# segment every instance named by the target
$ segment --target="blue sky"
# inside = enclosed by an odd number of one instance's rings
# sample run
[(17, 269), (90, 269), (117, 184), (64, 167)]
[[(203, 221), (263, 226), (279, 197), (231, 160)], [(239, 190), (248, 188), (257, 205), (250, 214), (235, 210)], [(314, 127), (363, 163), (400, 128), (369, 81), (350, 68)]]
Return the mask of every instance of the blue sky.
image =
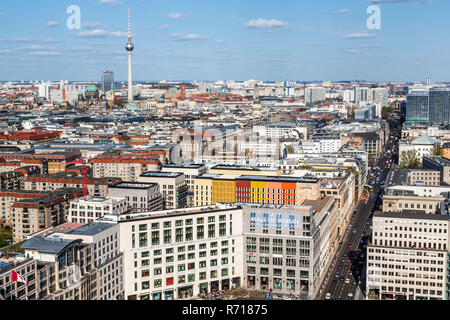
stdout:
[[(431, 75), (435, 81), (449, 81), (450, 61), (449, 21), (450, 0), (286, 0), (282, 1), (252, 0), (61, 0), (15, 0), (1, 3), (0, 12), (0, 80), (99, 80), (102, 68), (113, 70), (118, 80), (125, 80), (127, 72), (127, 55), (125, 50), (127, 26), (127, 7), (131, 6), (133, 42), (135, 46), (133, 71), (135, 80), (237, 80), (254, 79), (279, 81), (288, 79), (301, 81), (320, 80), (344, 80), (361, 79), (377, 81), (421, 81)], [(381, 7), (381, 30), (368, 30), (366, 8), (375, 2)], [(66, 8), (71, 5), (79, 5), (82, 25), (81, 30), (68, 30)]]

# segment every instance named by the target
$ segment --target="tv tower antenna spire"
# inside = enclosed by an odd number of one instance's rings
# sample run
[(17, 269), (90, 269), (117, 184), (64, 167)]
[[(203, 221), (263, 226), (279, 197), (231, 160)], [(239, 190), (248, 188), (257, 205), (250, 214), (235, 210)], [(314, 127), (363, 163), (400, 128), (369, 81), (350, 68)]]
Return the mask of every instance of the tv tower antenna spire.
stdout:
[(134, 48), (134, 45), (132, 44), (131, 37), (131, 23), (130, 6), (128, 9), (128, 42), (126, 46), (126, 49), (128, 53), (128, 100), (130, 103), (133, 99), (132, 86), (132, 52)]

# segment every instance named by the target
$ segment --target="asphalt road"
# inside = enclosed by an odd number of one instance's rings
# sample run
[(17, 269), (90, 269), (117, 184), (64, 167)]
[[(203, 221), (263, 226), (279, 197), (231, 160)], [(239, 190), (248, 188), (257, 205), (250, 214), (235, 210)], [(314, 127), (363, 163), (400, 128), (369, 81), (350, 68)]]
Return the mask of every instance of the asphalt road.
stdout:
[[(380, 178), (378, 182), (375, 180), (373, 192), (369, 192), (369, 196), (367, 200), (360, 200), (352, 217), (353, 221), (350, 225), (344, 239), (341, 244), (329, 269), (319, 299), (325, 299), (327, 294), (330, 293), (330, 299), (337, 300), (354, 300), (359, 285), (361, 291), (365, 294), (365, 279), (366, 249), (363, 247), (371, 240), (371, 230), (373, 211), (378, 210), (381, 203), (381, 196), (383, 193), (383, 189), (381, 185), (385, 180), (390, 168), (387, 165), (387, 161), (395, 158), (396, 151), (398, 146), (394, 136), (393, 140), (390, 137), (385, 146), (385, 150), (391, 150), (391, 153), (384, 152), (371, 166), (380, 168)], [(398, 122), (394, 121), (390, 121), (391, 131), (394, 133)], [(377, 170), (372, 169), (369, 173), (375, 172), (375, 177)], [(348, 296), (349, 292), (353, 292), (353, 297)], [(363, 253), (363, 258), (360, 257)]]

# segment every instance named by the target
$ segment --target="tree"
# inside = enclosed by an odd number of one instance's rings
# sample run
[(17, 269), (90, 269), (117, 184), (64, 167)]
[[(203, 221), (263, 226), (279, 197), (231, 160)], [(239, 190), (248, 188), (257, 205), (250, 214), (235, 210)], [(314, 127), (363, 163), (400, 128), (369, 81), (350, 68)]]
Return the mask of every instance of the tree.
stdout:
[(389, 119), (389, 118), (391, 115), (393, 111), (394, 110), (392, 106), (386, 106), (382, 108), (381, 113), (382, 119)]
[(443, 156), (444, 152), (444, 149), (442, 147), (438, 146), (436, 146), (433, 150), (433, 156)]
[(421, 164), (421, 160), (419, 158), (417, 151), (414, 149), (406, 151), (403, 151), (400, 156), (400, 167), (403, 168), (412, 169), (416, 169), (420, 168)]

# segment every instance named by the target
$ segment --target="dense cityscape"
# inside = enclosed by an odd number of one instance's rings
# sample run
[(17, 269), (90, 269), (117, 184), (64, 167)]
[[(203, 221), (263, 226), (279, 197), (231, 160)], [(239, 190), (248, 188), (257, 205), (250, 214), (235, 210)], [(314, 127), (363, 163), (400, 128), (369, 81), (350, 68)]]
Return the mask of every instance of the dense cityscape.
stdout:
[(296, 80), (150, 81), (133, 81), (134, 39), (132, 17), (128, 8), (128, 33), (121, 49), (128, 59), (128, 80), (116, 80), (115, 71), (97, 66), (97, 80), (74, 81), (70, 80), (0, 81), (0, 300), (448, 300), (450, 292), (450, 83), (436, 81), (430, 76), (422, 81), (300, 81)]

